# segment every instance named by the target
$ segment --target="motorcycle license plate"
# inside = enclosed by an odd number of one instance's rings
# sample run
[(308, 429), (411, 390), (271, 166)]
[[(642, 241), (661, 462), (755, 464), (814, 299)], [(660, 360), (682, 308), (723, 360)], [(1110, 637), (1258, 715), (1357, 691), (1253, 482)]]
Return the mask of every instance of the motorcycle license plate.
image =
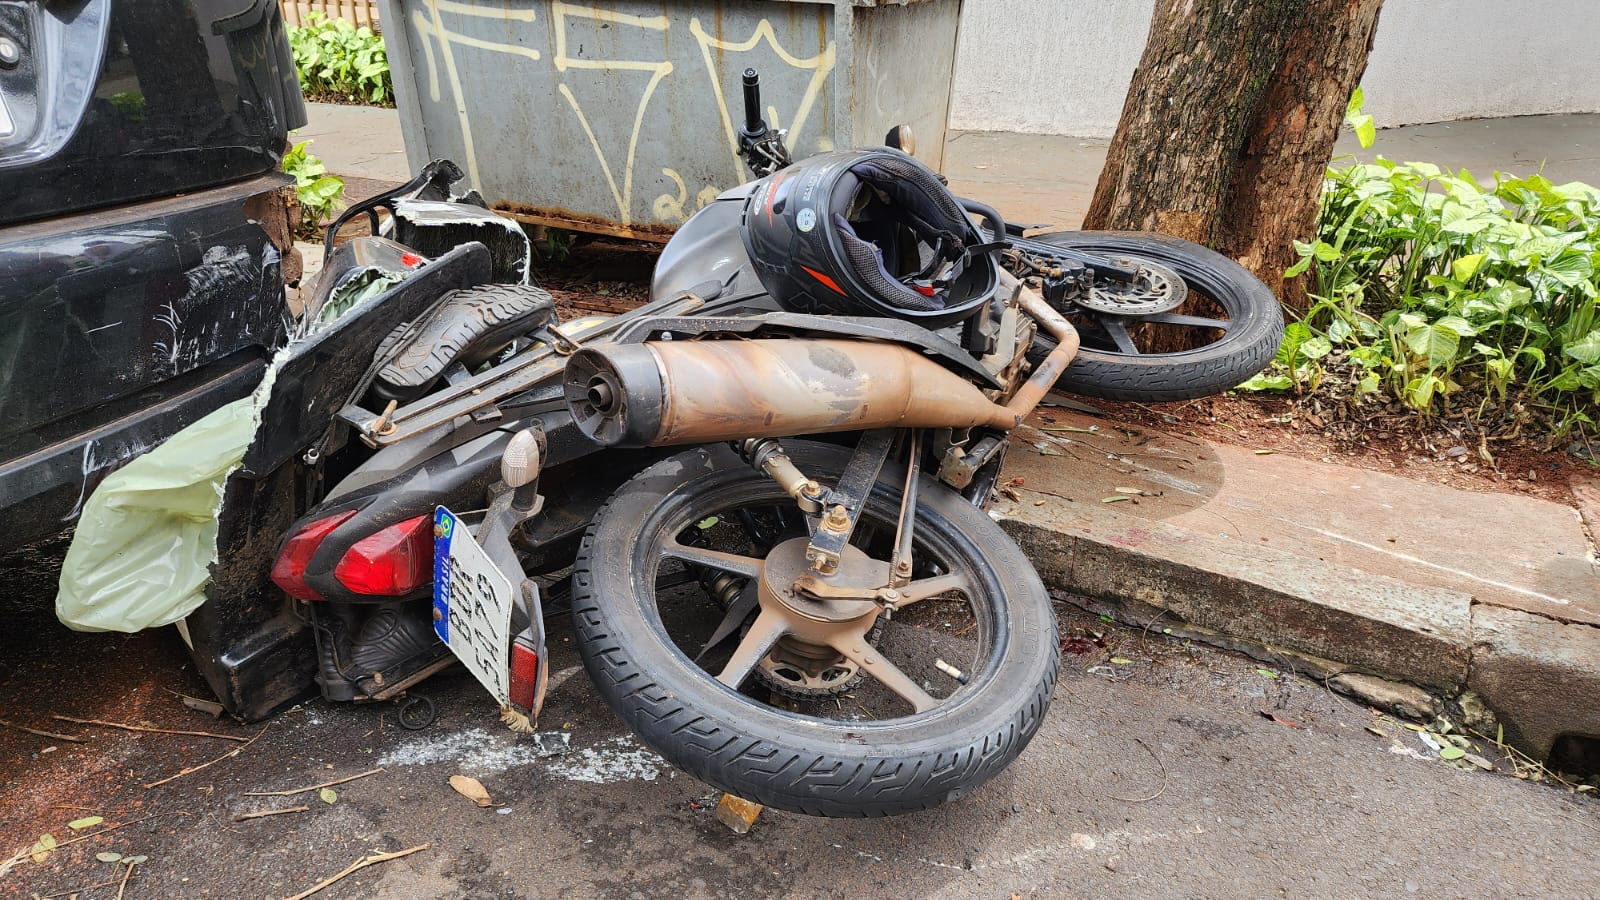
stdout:
[(501, 705), (510, 706), (509, 667), (513, 586), (471, 534), (467, 526), (445, 507), (438, 507), (434, 518), (435, 549), (433, 607), (434, 629), (440, 638)]

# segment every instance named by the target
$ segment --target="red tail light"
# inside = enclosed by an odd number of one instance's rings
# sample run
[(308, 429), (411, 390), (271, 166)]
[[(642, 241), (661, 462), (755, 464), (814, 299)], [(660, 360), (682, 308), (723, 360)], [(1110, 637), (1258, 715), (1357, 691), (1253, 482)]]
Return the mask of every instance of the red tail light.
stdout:
[(539, 657), (534, 647), (520, 637), (511, 645), (511, 661), (509, 673), (509, 698), (514, 707), (527, 711), (532, 717), (537, 718), (540, 704), (538, 695), (539, 673)]
[(356, 513), (351, 510), (312, 522), (289, 538), (274, 564), (270, 574), (271, 580), (292, 597), (302, 600), (321, 600), (325, 599), (305, 582), (305, 572), (312, 557), (328, 535)]
[(397, 597), (409, 594), (432, 581), (434, 539), (432, 516), (424, 514), (387, 527), (358, 541), (344, 555), (335, 568), (334, 574), (338, 581), (351, 591), (359, 594)]

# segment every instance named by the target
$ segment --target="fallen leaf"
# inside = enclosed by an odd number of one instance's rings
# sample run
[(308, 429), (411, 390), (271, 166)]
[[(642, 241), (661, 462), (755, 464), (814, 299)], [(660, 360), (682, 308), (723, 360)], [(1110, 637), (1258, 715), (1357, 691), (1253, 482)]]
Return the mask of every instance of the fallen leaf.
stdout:
[(1279, 677), (1277, 672), (1264, 668), (1258, 668), (1256, 671), (1259, 676), (1270, 679), (1275, 679)]
[[(1464, 758), (1478, 768), (1487, 771), (1494, 771), (1494, 764), (1484, 757), (1471, 753), (1465, 753)], [(1586, 788), (1593, 789), (1586, 785), (1579, 788), (1580, 791)]]
[(1439, 754), (1442, 759), (1449, 760), (1454, 760), (1463, 758), (1466, 754), (1461, 748), (1451, 745), (1446, 745), (1440, 749)]
[(30, 856), (35, 863), (43, 863), (57, 846), (56, 839), (48, 833), (41, 836), (30, 851)]
[(95, 815), (74, 820), (68, 823), (68, 827), (74, 831), (80, 830), (101, 824), (105, 821), (103, 816)]
[(1140, 496), (1144, 493), (1142, 489), (1135, 487), (1116, 487), (1114, 490), (1118, 493), (1136, 496)]
[(1257, 449), (1253, 452), (1257, 455), (1267, 455), (1274, 454), (1276, 451), (1272, 449)]
[(319, 792), (320, 799), (325, 803), (330, 805), (335, 804), (338, 798), (337, 792), (330, 788), (322, 788)]
[(128, 865), (141, 864), (146, 863), (149, 857), (146, 855), (136, 855), (134, 856), (124, 857), (122, 862)]
[(1128, 665), (1132, 662), (1130, 659), (1119, 657), (1114, 657), (1110, 659), (1111, 663), (1119, 665)]
[(1110, 503), (1122, 501), (1128, 501), (1132, 499), (1130, 496), (1124, 495), (1118, 495), (1116, 496), (1111, 496), (1103, 498), (1101, 502), (1104, 503)]
[(122, 854), (114, 851), (103, 851), (96, 854), (96, 859), (102, 862), (109, 863), (119, 862), (122, 858)]
[(1267, 710), (1257, 710), (1262, 716), (1278, 724), (1294, 728), (1301, 728), (1302, 726), (1298, 723), (1282, 718)]
[(450, 786), (458, 793), (471, 800), (480, 807), (488, 807), (493, 805), (490, 795), (482, 784), (477, 779), (461, 775), (452, 775), (449, 780)]

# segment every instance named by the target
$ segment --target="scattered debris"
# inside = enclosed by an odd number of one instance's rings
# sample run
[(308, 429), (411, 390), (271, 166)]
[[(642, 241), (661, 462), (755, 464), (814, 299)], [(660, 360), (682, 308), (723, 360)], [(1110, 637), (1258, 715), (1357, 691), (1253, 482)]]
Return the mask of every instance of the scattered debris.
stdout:
[(1432, 694), (1421, 688), (1359, 673), (1344, 673), (1329, 679), (1328, 686), (1332, 689), (1406, 718), (1422, 720), (1432, 719), (1440, 711), (1440, 702)]
[(214, 719), (220, 717), (225, 710), (222, 704), (218, 702), (184, 695), (178, 695), (183, 705), (190, 709), (211, 715)]
[[(92, 833), (57, 842), (51, 837), (53, 851), (66, 846), (97, 837), (118, 829), (154, 818), (175, 815), (189, 815), (184, 811), (155, 813), (114, 825), (108, 826)], [(10, 857), (0, 862), (0, 877), (4, 877), (20, 862), (31, 857), (34, 851), (34, 847), (27, 847), (18, 851)]]
[(458, 774), (450, 777), (448, 781), (451, 788), (463, 796), (471, 800), (481, 808), (487, 808), (494, 805), (489, 793), (479, 780), (471, 777)]
[(760, 804), (740, 798), (725, 792), (717, 804), (715, 814), (717, 819), (737, 834), (747, 834), (764, 807)]
[(601, 784), (635, 780), (654, 781), (659, 775), (664, 761), (653, 752), (638, 748), (627, 736), (620, 736), (592, 747), (583, 748), (550, 764), (550, 772), (572, 781)]
[(1294, 728), (1302, 728), (1302, 725), (1293, 721), (1285, 719), (1265, 709), (1258, 710), (1260, 715), (1269, 720), (1281, 725)]
[(87, 739), (81, 737), (42, 730), (19, 725), (6, 720), (0, 719), (0, 726), (6, 727), (38, 736), (75, 743), (86, 743)]
[(142, 861), (143, 857), (125, 858), (121, 861), (124, 866), (124, 872), (116, 896), (116, 900), (122, 900), (126, 887), (128, 881), (136, 864), (135, 859), (138, 859)]
[(171, 776), (144, 785), (145, 789), (150, 789), (204, 769), (216, 763), (236, 755), (264, 735), (269, 726), (265, 726), (254, 736), (227, 752), (202, 764), (186, 768)]
[(508, 706), (501, 706), (499, 715), (501, 723), (507, 726), (509, 730), (521, 734), (535, 734), (535, 723), (525, 714), (520, 711)]
[[(1139, 744), (1157, 763), (1160, 768), (1162, 782), (1157, 791), (1145, 797), (1139, 798), (1132, 798), (1112, 796), (1113, 799), (1131, 803), (1140, 803), (1152, 801), (1160, 797), (1166, 791), (1169, 781), (1168, 772), (1163, 760), (1142, 740), (1134, 738), (1135, 743)], [(1089, 838), (1089, 846), (1083, 849), (1093, 849), (1094, 843)], [(1075, 845), (1079, 836), (1075, 834), (1072, 839)]]
[(453, 763), (462, 770), (478, 774), (498, 772), (569, 752), (571, 734), (564, 732), (541, 732), (525, 737), (514, 737), (503, 732), (491, 733), (481, 728), (474, 728), (411, 741), (390, 751), (377, 761), (384, 767)]
[(372, 865), (404, 857), (429, 848), (429, 843), (394, 852), (374, 854), (362, 858), (329, 878), (325, 879), (308, 889), (285, 900), (302, 900), (319, 892), (359, 870)]
[(293, 807), (270, 809), (235, 815), (232, 820), (239, 822), (272, 816), (297, 813), (309, 811), (310, 807), (305, 805)]
[(275, 796), (292, 796), (297, 794), (320, 790), (343, 784), (383, 772), (383, 768), (379, 767), (357, 774), (336, 779), (304, 787), (278, 791), (257, 791), (245, 792), (244, 796), (260, 797)]
[(227, 740), (243, 743), (252, 739), (229, 735), (200, 731), (173, 729), (113, 722), (94, 719), (86, 719), (54, 714), (51, 718), (66, 722), (112, 728), (130, 731), (195, 736)]

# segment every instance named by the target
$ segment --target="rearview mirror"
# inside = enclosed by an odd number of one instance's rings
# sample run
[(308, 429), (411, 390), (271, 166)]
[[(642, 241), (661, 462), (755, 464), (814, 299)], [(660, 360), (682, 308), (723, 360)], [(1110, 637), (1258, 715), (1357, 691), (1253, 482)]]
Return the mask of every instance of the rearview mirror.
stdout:
[(915, 156), (915, 138), (910, 125), (901, 124), (895, 126), (888, 131), (885, 138), (885, 144), (890, 147), (901, 151), (911, 156)]

